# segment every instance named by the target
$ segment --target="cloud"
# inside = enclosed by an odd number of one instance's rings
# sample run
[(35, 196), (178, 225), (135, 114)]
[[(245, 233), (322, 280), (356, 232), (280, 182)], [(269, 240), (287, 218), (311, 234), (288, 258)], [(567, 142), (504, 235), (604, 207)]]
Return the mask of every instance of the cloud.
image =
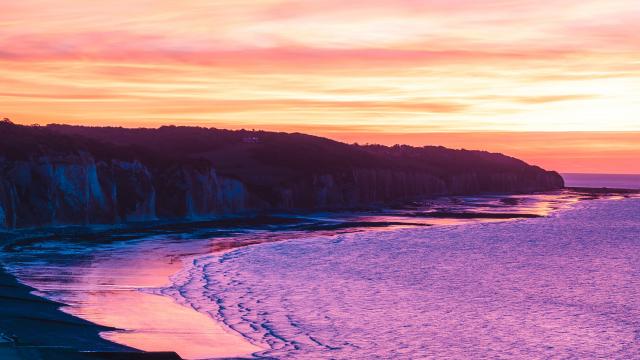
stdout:
[(575, 94), (575, 95), (570, 94), (568, 95), (552, 95), (538, 96), (516, 97), (512, 98), (513, 101), (526, 104), (542, 104), (554, 102), (570, 101), (581, 100), (587, 100), (596, 98), (598, 96), (592, 95)]
[(54, 116), (95, 123), (133, 123), (175, 120), (204, 125), (223, 122), (230, 125), (273, 124), (334, 128), (369, 125), (374, 128), (474, 130), (542, 130), (546, 129), (637, 130), (640, 107), (633, 94), (640, 92), (639, 44), (633, 35), (640, 24), (636, 1), (560, 0), (549, 5), (538, 1), (487, 0), (365, 0), (344, 1), (240, 0), (230, 1), (186, 0), (178, 4), (169, 0), (112, 1), (44, 0), (0, 1), (0, 76), (2, 109), (29, 122)]

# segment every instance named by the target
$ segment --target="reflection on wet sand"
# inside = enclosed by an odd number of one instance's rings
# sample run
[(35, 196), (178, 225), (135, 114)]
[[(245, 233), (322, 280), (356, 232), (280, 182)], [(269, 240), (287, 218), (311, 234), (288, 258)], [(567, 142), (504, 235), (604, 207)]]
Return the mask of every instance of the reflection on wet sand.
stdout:
[(249, 343), (237, 334), (232, 333), (206, 315), (177, 303), (170, 298), (154, 294), (154, 290), (168, 285), (169, 277), (183, 268), (182, 258), (194, 253), (205, 253), (211, 251), (207, 241), (194, 241), (187, 245), (169, 241), (159, 246), (150, 239), (135, 246), (104, 246), (94, 253), (81, 253), (68, 260), (66, 255), (47, 255), (48, 266), (14, 266), (16, 275), (34, 285), (46, 296), (68, 304), (63, 310), (73, 315), (101, 324), (127, 330), (102, 333), (102, 336), (109, 340), (146, 351), (175, 351), (186, 359), (197, 359), (215, 357), (246, 356), (262, 349)]
[(124, 292), (120, 294), (108, 296), (110, 302), (114, 302), (117, 307), (122, 310), (107, 316), (100, 316), (105, 320), (127, 329), (136, 329), (132, 331), (119, 331), (103, 333), (103, 337), (109, 340), (143, 350), (150, 351), (175, 351), (182, 357), (186, 359), (201, 359), (215, 357), (225, 357), (248, 356), (252, 353), (263, 349), (253, 345), (237, 334), (229, 332), (219, 323), (214, 321), (208, 316), (176, 303), (170, 298), (152, 294)]

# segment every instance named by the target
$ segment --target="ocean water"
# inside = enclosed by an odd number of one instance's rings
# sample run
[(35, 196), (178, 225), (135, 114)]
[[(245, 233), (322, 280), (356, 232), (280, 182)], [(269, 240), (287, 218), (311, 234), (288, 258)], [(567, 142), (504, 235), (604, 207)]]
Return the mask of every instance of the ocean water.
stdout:
[(584, 194), (562, 191), (545, 194), (441, 198), (399, 208), (357, 213), (290, 215), (258, 220), (199, 223), (145, 230), (101, 232), (85, 237), (70, 234), (20, 243), (0, 253), (0, 261), (20, 280), (36, 288), (41, 295), (68, 305), (63, 310), (97, 323), (122, 329), (102, 334), (107, 339), (149, 351), (175, 350), (186, 359), (263, 356), (286, 359), (465, 358), (584, 358), (594, 354), (609, 358), (640, 357), (636, 346), (638, 277), (640, 199), (606, 195), (606, 200), (596, 200)]
[(589, 187), (600, 188), (605, 187), (623, 189), (640, 189), (640, 174), (590, 174), (568, 173), (561, 174), (565, 181), (565, 185), (569, 187)]
[(200, 311), (213, 315), (254, 343), (270, 347), (260, 355), (284, 359), (456, 359), (511, 358), (515, 359), (590, 358), (625, 359), (640, 358), (640, 199), (582, 202), (576, 209), (559, 212), (548, 218), (423, 229), (403, 229), (384, 232), (345, 234), (333, 237), (314, 237), (247, 247), (219, 255), (209, 255), (194, 259), (191, 267), (175, 277), (174, 296), (180, 296)]

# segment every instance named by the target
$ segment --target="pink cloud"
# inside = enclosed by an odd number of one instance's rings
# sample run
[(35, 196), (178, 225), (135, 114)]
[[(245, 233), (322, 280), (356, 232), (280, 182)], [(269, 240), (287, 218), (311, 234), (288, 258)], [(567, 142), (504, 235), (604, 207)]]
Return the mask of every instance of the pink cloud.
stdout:
[(106, 61), (132, 63), (178, 63), (236, 68), (248, 68), (288, 70), (294, 71), (299, 68), (349, 68), (358, 67), (364, 71), (381, 67), (446, 65), (485, 62), (489, 61), (498, 63), (518, 61), (558, 59), (578, 55), (582, 53), (564, 49), (532, 49), (525, 51), (459, 50), (441, 50), (389, 48), (356, 48), (350, 49), (336, 48), (285, 47), (251, 48), (232, 50), (222, 50), (208, 47), (202, 44), (176, 44), (169, 39), (160, 35), (143, 35), (128, 33), (124, 31), (111, 31), (73, 34), (28, 34), (0, 37), (0, 59), (16, 61)]
[(552, 3), (529, 0), (366, 0), (342, 1), (241, 0), (229, 1), (188, 0), (178, 3), (166, 0), (112, 1), (47, 0), (0, 1), (0, 80), (5, 87), (2, 95), (3, 109), (49, 119), (52, 107), (59, 116), (95, 121), (157, 121), (162, 110), (176, 117), (182, 111), (185, 121), (208, 121), (229, 116), (226, 123), (248, 124), (259, 120), (263, 124), (289, 123), (301, 117), (315, 126), (350, 127), (355, 123), (374, 122), (377, 129), (398, 125), (422, 129), (537, 128), (556, 121), (584, 121), (594, 128), (603, 128), (598, 111), (605, 108), (616, 112), (605, 114), (617, 128), (634, 128), (628, 119), (640, 113), (633, 94), (640, 90), (637, 59), (640, 55), (638, 6), (636, 0), (560, 0)]

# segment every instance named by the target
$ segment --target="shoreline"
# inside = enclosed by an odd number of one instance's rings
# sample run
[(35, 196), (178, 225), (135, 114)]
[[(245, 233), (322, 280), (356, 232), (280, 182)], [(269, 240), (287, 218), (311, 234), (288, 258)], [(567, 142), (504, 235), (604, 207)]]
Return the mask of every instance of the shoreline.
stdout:
[[(210, 218), (170, 219), (123, 223), (105, 224), (101, 223), (89, 224), (64, 224), (52, 226), (32, 227), (22, 227), (10, 229), (0, 228), (0, 250), (17, 242), (26, 241), (37, 241), (56, 236), (80, 236), (99, 235), (106, 232), (114, 232), (131, 233), (135, 231), (143, 232), (184, 227), (197, 227), (215, 224), (224, 227), (269, 224), (275, 220), (286, 221), (298, 217), (303, 218), (309, 215), (320, 213), (338, 214), (350, 212), (354, 213), (385, 209), (391, 209), (398, 208), (399, 204), (388, 204), (384, 206), (380, 204), (367, 207), (345, 208), (335, 208), (311, 210), (297, 210), (286, 212), (279, 211), (261, 212), (251, 211), (215, 216)], [(527, 193), (484, 193), (472, 194), (444, 195), (421, 199), (428, 200), (458, 197), (493, 196), (511, 196), (545, 194), (556, 192), (568, 192), (578, 195), (595, 197), (619, 195), (624, 196), (640, 195), (640, 189), (590, 186), (565, 186), (564, 188), (547, 191), (538, 191)], [(405, 201), (402, 206), (414, 203), (414, 201)]]
[[(428, 248), (433, 260), (446, 263), (463, 261), (455, 266), (440, 266), (440, 276), (433, 276), (444, 284), (432, 288), (441, 295), (447, 295), (453, 288), (450, 283), (459, 284), (462, 278), (471, 278), (467, 285), (455, 288), (464, 296), (452, 296), (450, 301), (459, 301), (459, 305), (466, 306), (465, 300), (476, 301), (487, 308), (482, 314), (502, 311), (495, 305), (503, 301), (502, 294), (507, 295), (514, 300), (508, 305), (523, 312), (515, 314), (526, 323), (531, 321), (538, 337), (531, 340), (532, 348), (545, 352), (546, 358), (564, 343), (553, 340), (553, 346), (547, 346), (550, 341), (545, 332), (557, 331), (558, 336), (551, 337), (558, 340), (567, 328), (576, 332), (575, 341), (581, 345), (584, 333), (591, 334), (585, 326), (572, 327), (565, 322), (551, 323), (555, 327), (540, 333), (539, 324), (549, 324), (549, 307), (557, 307), (570, 322), (575, 321), (575, 312), (594, 315), (600, 321), (599, 307), (593, 311), (588, 300), (585, 306), (573, 306), (574, 294), (567, 296), (567, 300), (555, 302), (548, 300), (565, 293), (564, 275), (560, 275), (557, 286), (548, 287), (547, 276), (540, 276), (566, 267), (567, 247), (583, 251), (586, 243), (581, 237), (575, 240), (565, 238), (564, 227), (568, 224), (581, 231), (580, 235), (592, 236), (596, 243), (590, 254), (608, 260), (611, 254), (599, 252), (599, 246), (607, 246), (616, 241), (609, 237), (608, 228), (591, 223), (585, 230), (582, 226), (593, 210), (616, 219), (638, 214), (633, 212), (640, 198), (634, 197), (625, 199), (600, 199), (596, 201), (583, 201), (575, 204), (570, 209), (555, 212), (547, 218), (488, 224), (469, 224), (473, 231), (456, 226), (437, 229), (406, 229), (387, 237), (362, 234), (348, 234), (349, 241), (311, 241), (300, 239), (276, 245), (265, 244), (238, 253), (221, 260), (217, 256), (207, 260), (198, 266), (209, 280), (208, 285), (214, 284), (226, 311), (225, 319), (256, 339), (268, 337), (275, 345), (275, 350), (265, 354), (295, 358), (314, 358), (314, 354), (323, 354), (326, 350), (340, 355), (332, 358), (368, 358), (381, 357), (379, 352), (369, 356), (355, 356), (349, 351), (361, 351), (367, 354), (371, 334), (362, 337), (356, 332), (342, 331), (341, 336), (333, 337), (337, 324), (344, 325), (342, 316), (333, 317), (333, 323), (325, 315), (327, 311), (307, 310), (317, 303), (317, 299), (329, 299), (319, 304), (331, 308), (336, 305), (332, 294), (346, 296), (335, 288), (335, 280), (340, 284), (342, 274), (350, 274), (354, 265), (341, 260), (344, 270), (332, 274), (336, 254), (344, 254), (350, 249), (360, 255), (367, 256), (367, 261), (357, 262), (360, 267), (368, 268), (372, 277), (378, 274), (381, 266), (369, 266), (361, 264), (376, 263), (378, 251), (371, 251), (368, 244), (376, 243), (393, 252), (414, 258), (422, 270), (434, 271), (430, 261), (425, 262), (421, 255), (412, 255), (414, 250), (412, 246), (408, 248), (389, 246), (389, 242), (407, 235), (415, 240), (415, 249)], [(512, 312), (504, 316), (482, 318), (477, 313), (477, 308), (473, 307), (461, 310), (461, 315), (469, 315), (469, 322), (476, 321), (473, 331), (469, 331), (466, 324), (462, 325), (463, 332), (469, 332), (471, 336), (486, 335), (488, 341), (494, 341), (498, 344), (507, 344), (501, 354), (513, 355), (513, 344), (493, 335), (487, 321), (507, 328), (506, 334), (520, 326), (511, 320)], [(361, 299), (358, 291), (346, 292), (355, 294), (356, 303), (347, 303), (347, 309), (367, 309), (358, 315), (368, 315), (367, 311), (385, 310), (390, 301), (382, 301), (379, 308), (362, 306), (360, 300), (376, 299), (378, 296), (369, 296), (370, 282), (364, 281), (360, 284), (366, 296)], [(511, 277), (515, 272), (538, 287), (541, 293), (530, 298), (521, 291), (514, 289)], [(434, 311), (422, 311), (433, 316), (431, 323), (438, 324), (442, 316), (442, 306), (450, 306), (448, 300), (432, 308), (432, 301), (423, 301), (424, 308)], [(450, 340), (459, 345), (456, 337), (436, 340), (425, 336), (423, 341), (433, 341), (433, 347), (443, 352), (438, 356), (423, 356), (447, 358), (448, 346), (438, 347)], [(484, 271), (469, 271), (463, 270), (472, 265), (479, 270), (489, 269), (497, 272), (497, 277), (492, 275), (484, 285), (497, 288), (501, 291), (487, 290), (485, 286), (477, 286), (477, 279), (485, 279)], [(569, 282), (594, 287), (590, 271), (576, 271), (570, 274), (577, 277)], [(387, 354), (394, 351), (394, 343), (401, 343), (402, 337), (394, 341), (377, 341), (390, 347), (381, 347)], [(478, 348), (460, 346), (463, 356), (450, 356), (465, 358), (477, 353)], [(415, 282), (411, 281), (407, 283), (412, 291), (408, 295), (418, 306), (425, 297), (413, 296)], [(597, 268), (601, 261), (584, 262), (571, 258), (587, 269)], [(535, 302), (533, 320), (527, 306), (522, 305), (522, 299)], [(455, 315), (453, 322), (441, 324), (457, 330), (460, 325)], [(540, 266), (540, 261), (547, 261), (546, 266), (520, 268), (522, 262)], [(270, 289), (268, 285), (277, 279), (286, 285)], [(636, 247), (633, 236), (628, 233), (621, 237)], [(494, 267), (495, 255), (505, 256), (500, 266)], [(466, 236), (471, 243), (459, 244), (457, 235)], [(552, 251), (553, 255), (540, 260), (540, 251)], [(606, 306), (609, 292), (603, 291), (600, 299)], [(378, 295), (389, 289), (379, 284), (380, 288), (373, 292)], [(560, 235), (545, 239), (548, 229)], [(625, 209), (625, 212), (603, 212), (603, 209)], [(624, 268), (625, 263), (608, 265), (613, 269)], [(422, 341), (415, 345), (416, 351), (425, 350)], [(196, 292), (192, 298), (196, 305), (201, 297)], [(430, 300), (440, 301), (445, 297), (434, 295)], [(579, 287), (572, 290), (580, 297), (582, 292)], [(320, 269), (315, 272), (307, 270), (312, 265)], [(611, 310), (626, 314), (619, 306)], [(282, 309), (283, 298), (287, 298), (286, 309)], [(486, 350), (490, 352), (500, 347), (489, 346)], [(416, 271), (417, 278), (422, 278), (424, 272)], [(301, 290), (298, 284), (312, 284)], [(408, 262), (407, 270), (412, 269), (414, 262)], [(626, 286), (629, 282), (622, 279), (619, 283)], [(482, 235), (480, 240), (473, 239), (478, 233)], [(347, 275), (346, 281), (350, 284), (353, 279)], [(452, 306), (453, 313), (462, 307)], [(366, 316), (355, 316), (354, 319), (366, 319)], [(448, 258), (448, 250), (452, 250), (453, 256)], [(633, 327), (629, 326), (629, 333), (633, 336)], [(443, 244), (450, 244), (453, 248), (447, 249)], [(433, 333), (440, 333), (442, 329), (436, 328)], [(348, 326), (341, 329), (351, 329), (357, 326)], [(424, 325), (420, 323), (415, 326), (421, 329)], [(581, 325), (594, 322), (585, 320)], [(493, 299), (489, 301), (481, 302), (488, 297)], [(474, 253), (476, 257), (463, 256)], [(567, 353), (572, 354), (573, 349), (569, 348)], [(361, 237), (360, 244), (354, 240)], [(625, 287), (619, 290), (632, 291)], [(553, 243), (560, 238), (560, 244)], [(395, 295), (391, 293), (390, 298), (395, 299)], [(303, 352), (310, 349), (317, 352)], [(297, 261), (297, 256), (305, 257)], [(476, 296), (466, 296), (469, 292)], [(530, 348), (526, 348), (519, 358)], [(613, 318), (612, 326), (617, 324)], [(391, 285), (398, 283), (390, 280)], [(210, 295), (211, 291), (202, 290)], [(352, 348), (344, 344), (353, 344)], [(261, 324), (269, 324), (263, 328)]]
[(0, 331), (3, 335), (4, 341), (0, 343), (0, 357), (4, 359), (56, 359), (83, 360), (113, 358), (128, 360), (144, 359), (155, 360), (180, 360), (176, 353), (148, 353), (103, 339), (99, 334), (104, 331), (112, 331), (117, 329), (102, 326), (68, 314), (60, 310), (62, 304), (31, 294), (35, 289), (19, 282), (12, 274), (8, 273), (2, 264), (0, 268)]
[[(51, 299), (45, 294), (41, 294), (34, 284), (20, 282), (12, 272), (10, 262), (0, 263), (0, 310), (0, 317), (18, 327), (18, 331), (0, 320), (0, 334), (16, 335), (19, 340), (17, 344), (8, 343), (4, 346), (0, 336), (0, 359), (42, 359), (33, 354), (33, 345), (47, 352), (46, 360), (87, 360), (110, 359), (135, 360), (229, 359), (240, 360), (258, 359), (250, 352), (229, 352), (229, 345), (239, 348), (248, 348), (234, 342), (245, 342), (240, 335), (231, 332), (222, 324), (188, 306), (176, 302), (174, 298), (151, 291), (139, 291), (143, 288), (164, 288), (170, 276), (163, 277), (163, 283), (153, 283), (114, 292), (120, 300), (126, 300), (115, 314), (117, 319), (143, 320), (145, 328), (153, 323), (168, 327), (162, 330), (170, 337), (154, 337), (152, 327), (149, 332), (127, 323), (112, 321), (107, 318), (95, 318), (73, 311), (74, 307), (64, 300)], [(181, 357), (178, 352), (185, 349), (183, 345), (187, 338), (192, 340), (194, 345), (214, 349), (203, 356)], [(49, 326), (63, 321), (80, 323), (77, 330)], [(21, 298), (18, 310), (8, 304), (8, 299)], [(40, 314), (31, 322), (24, 321), (23, 313)], [(12, 354), (26, 351), (22, 348), (27, 348), (31, 353), (22, 357)], [(60, 334), (59, 340), (49, 338), (50, 333)], [(104, 310), (108, 312), (109, 302), (105, 297)], [(199, 351), (197, 346), (182, 356)], [(189, 327), (175, 328), (179, 323)], [(3, 289), (11, 289), (4, 297)], [(193, 329), (193, 333), (182, 333), (188, 329)], [(145, 263), (139, 268), (148, 269)], [(4, 242), (5, 248), (12, 242)], [(63, 312), (60, 307), (68, 307)], [(29, 334), (28, 338), (24, 337), (25, 332)], [(45, 309), (40, 304), (47, 304)], [(140, 309), (138, 304), (145, 304)], [(262, 350), (255, 347), (254, 351)]]
[[(17, 336), (18, 344), (3, 343), (0, 336), (0, 355), (11, 354), (1, 358), (14, 359), (38, 359), (33, 356), (34, 351), (40, 353), (44, 352), (49, 356), (62, 356), (61, 359), (102, 359), (117, 354), (117, 359), (130, 360), (138, 359), (169, 360), (182, 359), (174, 352), (151, 353), (128, 347), (108, 340), (100, 335), (101, 332), (113, 331), (117, 329), (100, 325), (66, 313), (59, 309), (65, 304), (31, 294), (35, 289), (20, 282), (11, 274), (5, 270), (4, 265), (0, 263), (0, 324), (0, 333)], [(612, 193), (620, 195), (640, 193), (638, 190), (608, 189), (594, 188), (590, 191), (584, 188), (566, 188), (577, 193), (591, 193), (596, 198)], [(36, 238), (51, 236), (51, 229), (40, 229), (40, 236), (36, 235)], [(78, 227), (53, 229), (66, 233), (70, 231), (77, 234)], [(10, 246), (13, 241), (2, 241), (2, 247)], [(30, 239), (27, 236), (20, 236), (17, 241)], [(144, 231), (139, 226), (133, 229)], [(168, 226), (166, 223), (154, 226)], [(26, 235), (26, 230), (19, 233)], [(39, 331), (32, 331), (35, 327)]]
[[(635, 198), (635, 195), (640, 195), (640, 190), (632, 189), (587, 188), (568, 188), (565, 190), (571, 190), (576, 196), (581, 198), (578, 201), (556, 208), (543, 216), (506, 217), (500, 218), (498, 222), (488, 222), (494, 224), (513, 221), (515, 222), (548, 218), (553, 218), (557, 216), (561, 216), (564, 212), (578, 209), (589, 204), (594, 201), (620, 201), (631, 198)], [(212, 319), (239, 333), (246, 341), (253, 344), (256, 340), (237, 330), (238, 324), (230, 324), (223, 314), (218, 318), (210, 314), (215, 313), (220, 314), (227, 306), (221, 307), (218, 302), (221, 298), (214, 295), (216, 300), (212, 306), (216, 310), (206, 309), (199, 309), (196, 311), (211, 315)], [(252, 243), (237, 247), (232, 247), (219, 250), (207, 255), (199, 255), (191, 258), (192, 263), (202, 258), (213, 257), (217, 259), (221, 259), (239, 248), (267, 245), (273, 242), (266, 241), (260, 242)], [(188, 298), (181, 294), (178, 290), (181, 286), (175, 286), (164, 290), (169, 290), (165, 294), (180, 303), (186, 302), (188, 305), (195, 308)], [(438, 225), (445, 227), (451, 226), (453, 227), (478, 225), (478, 223), (462, 223), (451, 225)], [(177, 274), (191, 272), (192, 268), (187, 267)], [(284, 244), (290, 241), (297, 241), (296, 237), (283, 241)], [(407, 231), (416, 230), (420, 227), (415, 227), (412, 229), (404, 229)], [(347, 233), (346, 235), (353, 235), (358, 233)], [(402, 231), (402, 229), (392, 230), (388, 231)], [(428, 228), (433, 231), (433, 226)], [(241, 325), (240, 328), (246, 328)], [(191, 267), (195, 266), (191, 263)]]

